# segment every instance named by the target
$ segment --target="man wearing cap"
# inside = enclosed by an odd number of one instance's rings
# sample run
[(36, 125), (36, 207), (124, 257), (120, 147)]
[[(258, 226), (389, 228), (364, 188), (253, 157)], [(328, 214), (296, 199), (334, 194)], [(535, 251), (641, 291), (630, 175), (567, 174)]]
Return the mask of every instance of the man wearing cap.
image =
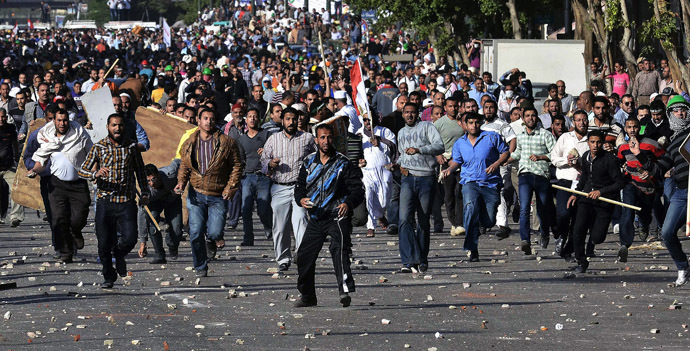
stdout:
[(335, 114), (335, 116), (347, 116), (349, 119), (349, 123), (348, 132), (353, 133), (361, 129), (363, 123), (355, 108), (352, 104), (348, 103), (348, 97), (346, 91), (342, 90), (338, 90), (334, 92), (334, 98), (336, 99), (336, 103), (339, 110)]
[(143, 60), (141, 63), (142, 68), (139, 72), (139, 75), (146, 75), (150, 78), (152, 78), (154, 77), (154, 73), (152, 69), (149, 66), (149, 64), (147, 60)]
[(643, 70), (637, 73), (634, 80), (632, 90), (632, 95), (639, 104), (649, 104), (651, 94), (659, 91), (659, 87), (662, 80), (658, 71), (652, 69), (650, 62), (646, 57), (642, 59)]
[(655, 164), (652, 159), (645, 158), (639, 147), (633, 148), (631, 144), (631, 152), (637, 156), (644, 169), (650, 169), (649, 174), (660, 180), (669, 170), (674, 169), (671, 177), (676, 183), (670, 190), (670, 200), (662, 230), (662, 238), (678, 270), (678, 275), (674, 285), (679, 286), (686, 284), (690, 278), (688, 259), (677, 236), (678, 230), (683, 226), (686, 217), (688, 189), (688, 175), (689, 169), (688, 162), (684, 159), (679, 150), (682, 144), (690, 132), (690, 117), (688, 113), (690, 105), (682, 96), (674, 96), (667, 105), (667, 114), (672, 132), (671, 141), (666, 153)]

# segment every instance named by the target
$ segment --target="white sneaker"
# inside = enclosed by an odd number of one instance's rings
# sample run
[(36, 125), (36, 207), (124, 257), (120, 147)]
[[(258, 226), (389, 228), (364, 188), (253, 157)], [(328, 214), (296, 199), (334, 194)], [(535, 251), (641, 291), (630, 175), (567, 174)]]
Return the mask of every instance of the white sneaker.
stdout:
[(464, 235), (466, 232), (465, 228), (461, 226), (457, 226), (456, 228), (456, 232), (457, 234), (455, 235), (459, 236)]
[(457, 236), (457, 227), (453, 226), (451, 226), (450, 233), (451, 236)]
[(619, 234), (619, 224), (615, 224), (617, 225), (614, 225), (613, 230), (613, 234)]
[(687, 283), (688, 282), (689, 274), (688, 270), (687, 269), (685, 270), (679, 270), (677, 279), (674, 283), (674, 286), (678, 287), (683, 285)]

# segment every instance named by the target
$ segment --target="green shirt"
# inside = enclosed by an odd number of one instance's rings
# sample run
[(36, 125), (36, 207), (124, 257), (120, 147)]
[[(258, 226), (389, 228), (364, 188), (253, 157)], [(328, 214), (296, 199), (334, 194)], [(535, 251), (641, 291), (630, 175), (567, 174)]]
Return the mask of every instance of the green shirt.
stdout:
[(434, 124), (440, 135), (444, 145), (445, 154), (451, 154), (454, 145), (457, 139), (464, 135), (464, 130), (455, 120), (451, 120), (447, 115), (438, 119)]
[(518, 174), (531, 173), (549, 179), (549, 161), (543, 160), (534, 161), (530, 160), (530, 155), (535, 155), (540, 156), (544, 155), (549, 156), (551, 151), (555, 145), (555, 139), (550, 132), (538, 126), (531, 134), (528, 134), (526, 127), (517, 137), (517, 146), (515, 151), (510, 155), (514, 160), (519, 161)]

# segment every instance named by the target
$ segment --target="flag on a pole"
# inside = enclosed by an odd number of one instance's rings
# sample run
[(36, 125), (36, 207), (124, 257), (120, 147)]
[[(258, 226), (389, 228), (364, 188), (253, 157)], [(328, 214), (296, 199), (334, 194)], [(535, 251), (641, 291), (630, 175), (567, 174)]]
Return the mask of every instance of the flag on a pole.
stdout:
[(163, 40), (166, 46), (169, 47), (171, 46), (171, 31), (170, 27), (167, 23), (166, 19), (163, 19), (162, 25), (163, 33)]
[(352, 93), (353, 101), (357, 111), (360, 116), (365, 113), (369, 114), (368, 111), (368, 103), (364, 81), (362, 78), (362, 72), (359, 60), (358, 58), (354, 63), (350, 75), (350, 80), (352, 88)]
[(34, 28), (32, 21), (29, 19), (27, 19), (27, 24), (29, 28), (29, 29), (33, 30)]
[(12, 30), (13, 36), (13, 37), (17, 36), (18, 30), (18, 26), (17, 21), (15, 21), (15, 25)]

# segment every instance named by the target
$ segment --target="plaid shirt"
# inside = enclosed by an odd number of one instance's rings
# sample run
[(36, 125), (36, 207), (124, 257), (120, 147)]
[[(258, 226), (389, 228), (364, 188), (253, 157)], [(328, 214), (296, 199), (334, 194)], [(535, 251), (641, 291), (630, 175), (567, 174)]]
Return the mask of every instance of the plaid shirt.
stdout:
[[(97, 200), (105, 199), (115, 203), (124, 203), (133, 200), (136, 195), (135, 172), (143, 196), (149, 194), (148, 185), (143, 171), (144, 167), (142, 158), (135, 141), (125, 139), (121, 145), (117, 146), (107, 137), (92, 146), (78, 173), (80, 177), (89, 180), (96, 179), (98, 191)], [(98, 169), (106, 166), (109, 170), (107, 177), (95, 178), (94, 165)]]
[(514, 160), (519, 161), (518, 174), (531, 173), (549, 179), (549, 166), (550, 162), (546, 160), (530, 161), (530, 155), (535, 155), (539, 156), (544, 155), (548, 157), (555, 145), (555, 140), (552, 134), (548, 131), (538, 126), (531, 134), (527, 132), (526, 127), (517, 137), (517, 149), (510, 155)]

